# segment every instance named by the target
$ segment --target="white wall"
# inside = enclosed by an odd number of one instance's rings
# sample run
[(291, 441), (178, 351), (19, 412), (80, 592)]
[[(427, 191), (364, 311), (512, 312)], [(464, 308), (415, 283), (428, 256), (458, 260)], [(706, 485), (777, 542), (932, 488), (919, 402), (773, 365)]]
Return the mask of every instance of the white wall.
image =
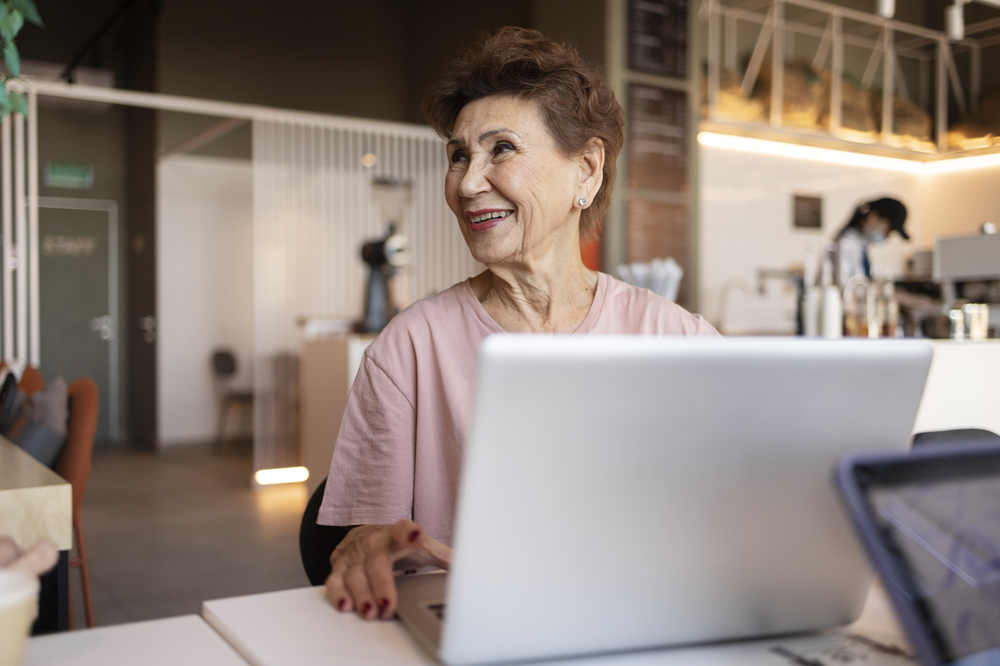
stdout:
[(925, 177), (922, 189), (923, 213), (923, 234), (919, 242), (929, 249), (933, 247), (934, 238), (941, 237), (978, 234), (984, 222), (991, 221), (1000, 224), (1000, 165), (992, 167), (939, 173)]
[[(725, 330), (734, 333), (794, 333), (795, 298), (792, 290), (776, 280), (765, 281), (765, 296), (758, 295), (757, 270), (802, 267), (808, 255), (816, 255), (824, 240), (831, 238), (847, 222), (857, 203), (888, 195), (906, 202), (909, 208), (908, 230), (920, 230), (925, 217), (920, 190), (920, 177), (896, 171), (842, 165), (703, 145), (700, 152), (701, 184), (700, 255), (701, 261), (700, 310), (716, 325), (722, 316)], [(903, 272), (906, 258), (920, 240), (916, 236), (910, 244), (893, 234), (891, 240), (872, 250), (873, 271)], [(822, 230), (793, 228), (792, 201), (794, 193), (823, 197)], [(742, 286), (730, 292), (724, 314), (720, 309), (720, 291), (726, 282)]]
[(251, 387), (250, 369), (253, 346), (253, 272), (252, 169), (249, 161), (187, 156), (164, 159), (158, 166), (157, 268), (158, 328), (158, 402), (159, 442), (165, 445), (214, 439), (217, 413), (210, 359), (212, 352), (219, 347), (230, 347), (236, 352), (239, 368), (236, 384)]

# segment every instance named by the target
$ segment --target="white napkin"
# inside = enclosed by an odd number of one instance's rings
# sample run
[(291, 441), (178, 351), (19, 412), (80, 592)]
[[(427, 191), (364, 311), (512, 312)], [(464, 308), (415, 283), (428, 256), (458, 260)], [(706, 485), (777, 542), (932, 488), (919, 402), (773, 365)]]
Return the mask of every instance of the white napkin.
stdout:
[(648, 264), (636, 263), (619, 265), (618, 270), (619, 275), (623, 281), (636, 286), (649, 289), (655, 293), (672, 301), (675, 301), (683, 275), (683, 270), (672, 257), (665, 259), (655, 259)]

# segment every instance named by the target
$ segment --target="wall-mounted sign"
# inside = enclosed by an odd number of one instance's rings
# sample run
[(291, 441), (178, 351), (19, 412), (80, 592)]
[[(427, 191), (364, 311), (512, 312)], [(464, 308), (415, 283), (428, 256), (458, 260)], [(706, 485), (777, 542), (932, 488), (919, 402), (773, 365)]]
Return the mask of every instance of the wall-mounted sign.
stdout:
[(41, 247), (42, 256), (60, 256), (85, 257), (93, 254), (97, 245), (97, 238), (88, 236), (45, 235), (42, 240)]
[(94, 167), (90, 164), (49, 162), (44, 165), (43, 174), (43, 183), (44, 187), (75, 189), (92, 189), (94, 182)]
[(645, 85), (631, 84), (628, 90), (628, 184), (629, 188), (682, 191), (687, 183), (687, 93)]
[(822, 198), (815, 196), (793, 195), (793, 226), (797, 228), (809, 228), (820, 229), (822, 226)]
[(629, 68), (634, 71), (681, 79), (687, 79), (687, 0), (629, 0)]

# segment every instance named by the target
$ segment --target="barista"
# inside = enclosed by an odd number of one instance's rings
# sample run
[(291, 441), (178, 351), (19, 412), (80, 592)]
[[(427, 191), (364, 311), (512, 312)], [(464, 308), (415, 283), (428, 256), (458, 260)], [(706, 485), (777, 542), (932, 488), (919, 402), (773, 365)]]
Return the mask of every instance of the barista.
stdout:
[(882, 198), (861, 204), (856, 208), (851, 219), (834, 238), (834, 264), (838, 283), (842, 288), (853, 275), (863, 275), (868, 278), (872, 277), (868, 249), (869, 244), (883, 242), (893, 230), (905, 239), (910, 240), (904, 228), (907, 212), (905, 205), (896, 199)]

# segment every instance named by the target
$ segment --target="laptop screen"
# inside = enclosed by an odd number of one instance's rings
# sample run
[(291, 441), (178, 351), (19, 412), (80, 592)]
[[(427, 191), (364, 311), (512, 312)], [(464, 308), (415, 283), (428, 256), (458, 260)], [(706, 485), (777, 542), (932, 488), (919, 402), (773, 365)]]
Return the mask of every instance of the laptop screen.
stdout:
[(870, 487), (868, 493), (875, 520), (889, 550), (909, 579), (896, 582), (912, 600), (939, 650), (943, 663), (964, 666), (1000, 666), (1000, 475), (977, 474), (971, 477), (903, 482)]

